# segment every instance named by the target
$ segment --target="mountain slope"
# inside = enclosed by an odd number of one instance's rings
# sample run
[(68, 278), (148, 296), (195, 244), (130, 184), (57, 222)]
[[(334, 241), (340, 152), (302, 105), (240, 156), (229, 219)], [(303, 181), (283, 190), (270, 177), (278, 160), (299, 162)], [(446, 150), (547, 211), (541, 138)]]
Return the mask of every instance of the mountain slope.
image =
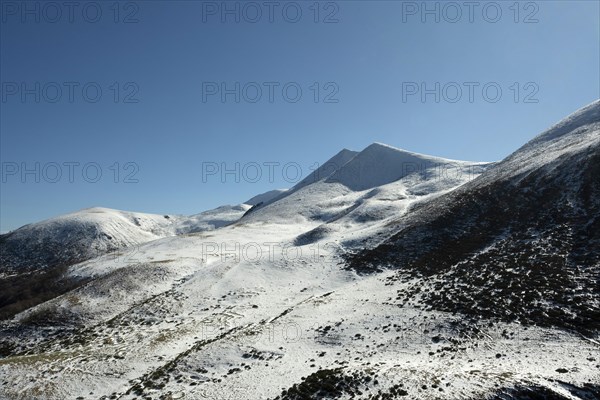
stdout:
[(358, 222), (364, 229), (364, 223), (371, 221), (382, 223), (384, 219), (402, 210), (410, 203), (451, 190), (474, 178), (490, 166), (490, 163), (457, 161), (413, 153), (378, 143), (374, 143), (358, 153), (344, 150), (336, 155), (316, 171), (293, 188), (272, 200), (252, 209), (240, 222), (244, 223), (261, 221), (270, 223), (291, 221), (308, 222), (315, 228), (324, 223), (331, 225), (319, 229), (333, 229), (331, 223), (336, 221), (354, 223)]
[(287, 191), (287, 189), (276, 189), (257, 195), (246, 201), (243, 203), (253, 206), (255, 206), (260, 204), (269, 202), (273, 199), (281, 195)]
[(297, 184), (291, 189), (295, 191), (309, 185), (326, 179), (333, 175), (337, 171), (346, 165), (352, 159), (360, 153), (358, 152), (346, 149), (343, 149), (335, 155)]
[[(408, 291), (395, 299), (400, 305), (418, 298), (435, 309), (461, 313), (477, 319), (482, 318), (569, 329), (595, 336), (600, 329), (600, 179), (600, 102), (595, 102), (539, 136), (470, 183), (415, 210), (405, 218), (396, 221), (396, 234), (372, 249), (361, 251), (349, 258), (349, 267), (358, 271), (367, 272), (390, 268), (398, 271), (389, 282), (401, 282), (416, 278), (420, 280)], [(424, 293), (418, 286), (432, 284)]]
[(214, 230), (235, 222), (241, 218), (245, 212), (246, 212), (251, 208), (249, 203), (242, 204), (233, 206), (229, 205), (222, 206), (187, 217), (179, 217), (176, 226), (175, 234), (186, 234)]
[(0, 264), (3, 270), (29, 270), (82, 261), (116, 249), (138, 244), (173, 234), (177, 219), (167, 216), (127, 212), (102, 208), (90, 208), (22, 227), (1, 237)]
[(295, 193), (305, 187), (325, 180), (359, 153), (347, 149), (343, 149), (291, 188), (288, 190), (282, 191), (274, 196), (270, 196), (266, 199), (256, 202), (256, 197), (261, 198), (263, 195), (256, 196), (250, 200), (255, 207), (251, 210), (254, 212), (271, 204), (281, 200)]
[(72, 290), (88, 282), (88, 278), (72, 278), (66, 273), (71, 265), (108, 254), (114, 259), (121, 258), (131, 261), (142, 244), (165, 237), (212, 230), (237, 221), (251, 206), (239, 205), (237, 206), (224, 206), (188, 217), (173, 215), (158, 215), (128, 212), (103, 208), (90, 208), (22, 227), (8, 234), (0, 236), (0, 319), (10, 317), (19, 312)]

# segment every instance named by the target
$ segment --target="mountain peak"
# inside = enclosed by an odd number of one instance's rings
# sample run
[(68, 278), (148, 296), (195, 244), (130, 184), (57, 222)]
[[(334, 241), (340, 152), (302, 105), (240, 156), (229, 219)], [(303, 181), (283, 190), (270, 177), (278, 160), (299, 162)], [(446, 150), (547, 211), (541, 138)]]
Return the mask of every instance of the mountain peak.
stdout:
[(400, 149), (395, 147), (381, 142), (373, 142), (362, 151), (369, 149), (373, 150), (374, 149), (379, 149), (386, 150), (384, 149), (402, 150)]
[(380, 142), (373, 142), (362, 150), (361, 153), (366, 152), (372, 152), (376, 151), (389, 152), (389, 151), (396, 152), (410, 152), (403, 149)]
[(420, 171), (444, 164), (454, 164), (463, 162), (415, 153), (377, 142), (373, 142), (327, 179), (328, 182), (338, 182), (355, 191), (361, 191), (393, 182), (413, 172)]
[(409, 155), (415, 157), (430, 160), (435, 159), (444, 160), (441, 158), (432, 156), (403, 149), (379, 142), (374, 142), (367, 147), (360, 153), (369, 154), (367, 153), (393, 154), (397, 156), (401, 154)]

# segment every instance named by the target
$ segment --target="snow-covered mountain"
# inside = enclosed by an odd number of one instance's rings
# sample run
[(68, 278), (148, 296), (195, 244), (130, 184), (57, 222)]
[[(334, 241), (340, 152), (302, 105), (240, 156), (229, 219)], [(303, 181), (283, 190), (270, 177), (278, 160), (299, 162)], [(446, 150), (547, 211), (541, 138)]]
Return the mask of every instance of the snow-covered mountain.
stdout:
[(600, 279), (600, 102), (596, 102), (559, 123), (499, 163), (462, 162), (417, 154), (376, 143), (359, 152), (344, 150), (293, 188), (249, 200), (250, 204), (205, 214), (202, 221), (215, 229), (191, 229), (202, 224), (193, 218), (153, 216), (144, 225), (144, 232), (173, 232), (136, 245), (134, 254), (109, 253), (67, 266), (61, 273), (69, 290), (34, 303), (0, 325), (0, 399), (89, 399), (304, 399), (311, 398), (372, 399), (595, 399), (600, 397)]
[(72, 263), (95, 257), (107, 252), (153, 240), (174, 234), (178, 219), (167, 216), (127, 212), (97, 207), (90, 208), (25, 226), (0, 237), (2, 248), (0, 255), (0, 262), (3, 272), (8, 271), (28, 270), (68, 263)]
[(519, 321), (523, 324), (555, 327), (593, 335), (600, 328), (600, 103), (596, 102), (570, 116), (534, 139), (477, 178), (445, 196), (415, 209), (405, 217), (394, 220), (395, 234), (371, 249), (365, 249), (350, 257), (350, 267), (364, 273), (388, 268), (399, 270), (391, 281), (396, 282), (419, 279), (413, 286), (418, 293), (408, 291), (397, 299), (405, 302), (416, 296), (430, 306), (443, 311), (460, 312), (477, 319), (485, 317), (492, 320)]
[(441, 173), (445, 172), (448, 177), (451, 172), (457, 173), (453, 169), (469, 167), (474, 164), (468, 162), (444, 159), (411, 152), (399, 149), (381, 143), (373, 143), (358, 154), (327, 178), (327, 182), (337, 182), (354, 191), (363, 191), (388, 184), (413, 174), (423, 174), (428, 179), (434, 178), (436, 181), (445, 176)]
[(249, 205), (243, 204), (236, 206), (224, 206), (188, 217), (176, 215), (163, 215), (129, 212), (97, 207), (85, 209), (72, 213), (25, 226), (4, 235), (0, 235), (1, 250), (0, 255), (0, 273), (9, 274), (76, 263), (120, 249), (137, 245), (168, 236), (215, 229), (236, 221), (249, 209)]
[(413, 153), (375, 142), (360, 152), (354, 152), (344, 149), (291, 189), (253, 209), (244, 217), (243, 222), (260, 221), (272, 223), (292, 221), (305, 222), (316, 224), (329, 224), (328, 229), (333, 226), (333, 222), (341, 219), (348, 224), (359, 223), (362, 230), (367, 222), (381, 221), (402, 213), (408, 204), (441, 194), (475, 178), (493, 164), (487, 163), (450, 160)]

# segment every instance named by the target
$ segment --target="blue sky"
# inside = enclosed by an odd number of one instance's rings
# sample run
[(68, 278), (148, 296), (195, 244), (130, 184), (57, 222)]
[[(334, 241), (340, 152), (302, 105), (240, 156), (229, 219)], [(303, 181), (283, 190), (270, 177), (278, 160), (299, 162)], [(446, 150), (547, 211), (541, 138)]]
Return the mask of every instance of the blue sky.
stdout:
[[(224, 204), (237, 204), (263, 191), (294, 185), (299, 168), (303, 176), (343, 148), (359, 150), (376, 141), (410, 150), (449, 158), (484, 161), (501, 159), (557, 120), (600, 97), (600, 10), (598, 1), (477, 2), (472, 10), (457, 2), (350, 1), (324, 2), (303, 1), (270, 3), (177, 1), (81, 2), (72, 10), (60, 3), (2, 1), (0, 37), (0, 155), (3, 169), (0, 184), (0, 231), (86, 207), (100, 206), (145, 212), (191, 214)], [(236, 170), (240, 172), (220, 175), (221, 169)]]

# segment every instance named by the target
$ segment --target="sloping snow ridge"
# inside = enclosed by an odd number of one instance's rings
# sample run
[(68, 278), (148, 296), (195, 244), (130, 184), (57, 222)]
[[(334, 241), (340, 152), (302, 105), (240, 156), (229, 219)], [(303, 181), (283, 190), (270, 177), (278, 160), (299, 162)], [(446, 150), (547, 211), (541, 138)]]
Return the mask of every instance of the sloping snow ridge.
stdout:
[(435, 174), (436, 169), (448, 168), (454, 165), (459, 166), (467, 164), (467, 162), (451, 160), (410, 152), (379, 143), (373, 143), (358, 154), (327, 178), (327, 182), (335, 182), (340, 183), (354, 191), (361, 191), (384, 185), (398, 180), (413, 173), (428, 173)]
[(600, 141), (598, 133), (600, 126), (600, 99), (572, 114), (536, 137), (517, 150), (504, 160), (496, 165), (485, 177), (481, 177), (475, 184), (484, 184), (499, 179), (504, 179), (525, 174), (529, 171), (544, 166), (551, 165), (553, 161), (581, 151), (587, 148), (594, 148)]
[(269, 202), (275, 198), (281, 195), (287, 191), (287, 189), (275, 189), (255, 196), (248, 200), (243, 203), (253, 206)]

